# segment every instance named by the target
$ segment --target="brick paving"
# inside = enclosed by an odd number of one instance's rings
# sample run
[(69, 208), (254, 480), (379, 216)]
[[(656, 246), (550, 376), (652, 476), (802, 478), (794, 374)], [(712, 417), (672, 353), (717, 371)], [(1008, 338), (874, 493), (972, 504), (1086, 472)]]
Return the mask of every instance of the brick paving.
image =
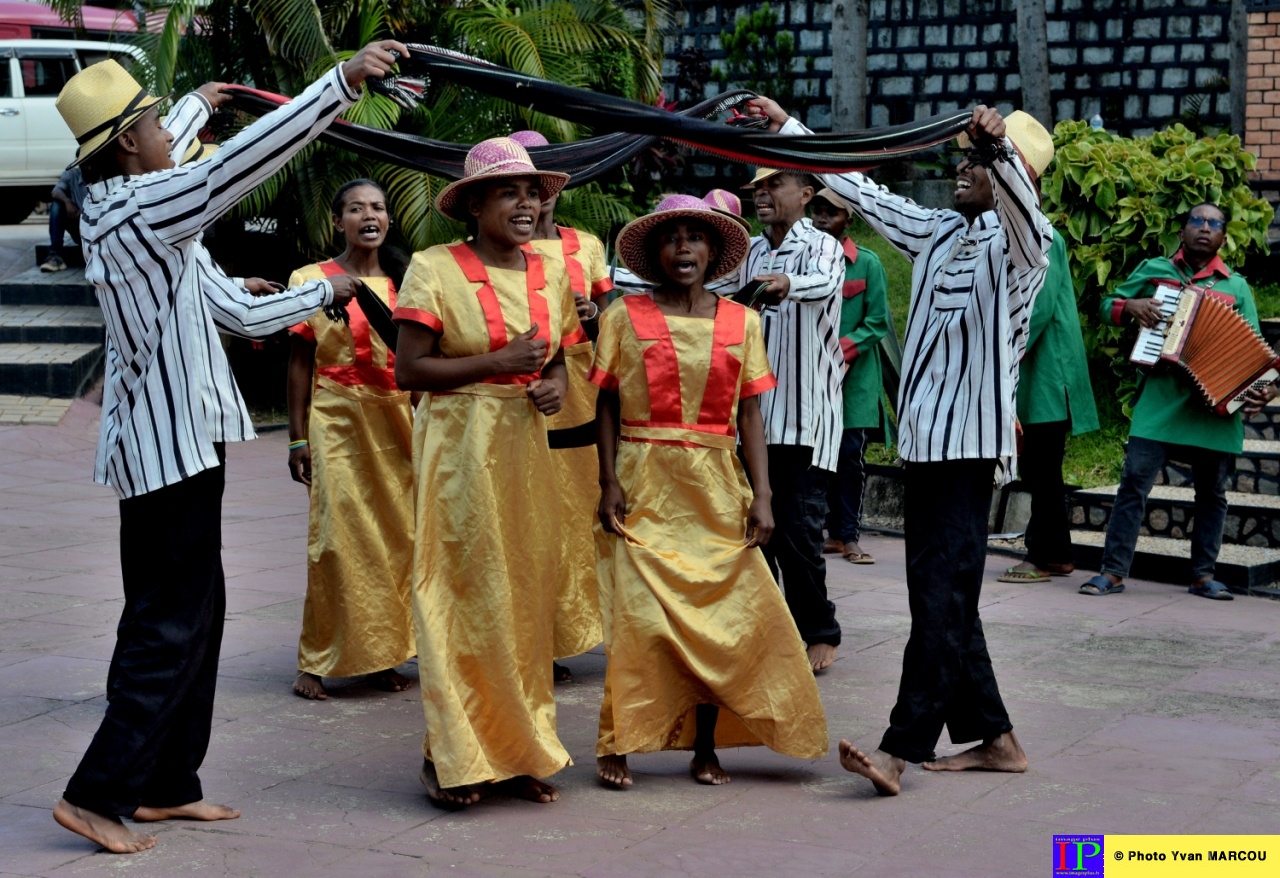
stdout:
[(0, 395), (0, 425), (33, 425), (56, 426), (69, 409), (72, 400), (44, 397), (31, 397), (7, 395)]
[[(637, 787), (619, 794), (594, 782), (592, 754), (604, 663), (598, 652), (568, 661), (577, 681), (557, 688), (561, 736), (578, 763), (555, 776), (563, 798), (554, 806), (495, 799), (460, 814), (444, 814), (427, 805), (416, 780), (423, 720), (416, 691), (388, 696), (354, 682), (333, 685), (331, 701), (311, 704), (289, 694), (305, 583), (306, 495), (286, 474), (284, 433), (229, 448), (224, 539), (229, 605), (212, 742), (203, 773), (209, 798), (239, 806), (245, 817), (224, 824), (161, 824), (157, 849), (127, 858), (110, 856), (55, 826), (49, 813), (102, 715), (104, 682), (119, 608), (116, 502), (110, 492), (89, 482), (98, 411), (91, 401), (76, 400), (57, 427), (0, 427), (0, 875), (53, 876), (495, 876), (804, 875), (809, 876), (1048, 875), (1052, 832), (1165, 833), (1273, 833), (1280, 824), (1280, 602), (1248, 597), (1221, 604), (1193, 597), (1178, 587), (1135, 581), (1123, 595), (1096, 600), (1074, 594), (1081, 575), (1034, 587), (994, 582), (1008, 558), (990, 558), (982, 610), (1002, 689), (1032, 765), (1026, 775), (907, 773), (902, 797), (878, 800), (865, 782), (841, 770), (833, 754), (809, 764), (755, 749), (721, 753), (734, 782), (716, 789), (693, 784), (680, 753), (634, 757)], [(870, 568), (831, 562), (831, 588), (846, 635), (838, 662), (819, 679), (832, 736), (874, 746), (892, 705), (909, 622), (901, 541), (869, 536), (862, 545), (880, 560)]]

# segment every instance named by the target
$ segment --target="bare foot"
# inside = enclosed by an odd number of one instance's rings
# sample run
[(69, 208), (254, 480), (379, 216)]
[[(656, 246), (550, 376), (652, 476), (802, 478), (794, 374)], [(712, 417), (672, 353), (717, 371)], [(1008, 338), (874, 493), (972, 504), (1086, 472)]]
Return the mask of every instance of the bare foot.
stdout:
[(553, 661), (553, 682), (558, 683), (573, 682), (573, 675), (571, 669), (565, 666)]
[(431, 803), (437, 807), (447, 810), (458, 810), (474, 804), (480, 800), (480, 794), (468, 786), (463, 786), (448, 788), (441, 787), (433, 763), (428, 760), (424, 759), (419, 779), (426, 791), (426, 795)]
[(633, 785), (633, 781), (625, 755), (611, 755), (597, 757), (597, 772), (600, 779), (607, 786), (618, 789), (624, 789)]
[(188, 804), (165, 808), (156, 808), (140, 806), (130, 818), (136, 822), (152, 822), (173, 819), (208, 821), (235, 819), (241, 817), (241, 812), (226, 805), (210, 803), (202, 799)]
[(528, 775), (522, 775), (501, 782), (500, 786), (504, 792), (515, 797), (538, 803), (549, 803), (557, 801), (559, 797), (558, 790), (552, 786)]
[(399, 692), (407, 690), (413, 686), (413, 679), (400, 674), (394, 669), (388, 669), (368, 676), (367, 681), (372, 687), (381, 691), (390, 692)]
[(887, 796), (897, 795), (900, 791), (900, 778), (906, 766), (905, 761), (878, 749), (868, 755), (861, 752), (845, 739), (839, 742), (839, 757), (842, 767), (849, 771), (863, 776), (870, 780), (879, 794)]
[(729, 783), (732, 779), (722, 768), (719, 763), (717, 755), (713, 752), (704, 757), (696, 753), (690, 764), (690, 771), (698, 783), (710, 785), (720, 785)]
[(319, 676), (305, 672), (299, 671), (294, 682), (293, 689), (294, 693), (309, 700), (327, 700), (328, 696)]
[(157, 842), (156, 837), (135, 832), (127, 828), (118, 817), (105, 816), (70, 804), (64, 799), (60, 799), (53, 811), (54, 818), (61, 826), (94, 842), (113, 853), (134, 853), (153, 848)]
[(837, 652), (837, 648), (831, 645), (818, 643), (807, 646), (807, 655), (814, 673), (827, 669), (834, 662)]
[(975, 770), (1020, 773), (1027, 770), (1027, 758), (1013, 732), (1009, 731), (994, 739), (955, 755), (923, 763), (922, 767), (931, 771), (952, 771)]

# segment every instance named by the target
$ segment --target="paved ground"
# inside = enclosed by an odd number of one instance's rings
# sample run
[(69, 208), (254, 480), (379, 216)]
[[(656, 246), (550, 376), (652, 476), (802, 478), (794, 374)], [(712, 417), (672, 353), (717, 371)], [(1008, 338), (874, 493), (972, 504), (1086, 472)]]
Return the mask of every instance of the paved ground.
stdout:
[[(214, 825), (167, 824), (154, 851), (128, 858), (110, 856), (56, 827), (49, 814), (98, 721), (119, 596), (115, 503), (110, 492), (89, 483), (97, 410), (77, 400), (59, 427), (0, 427), (0, 874), (51, 876), (285, 875), (622, 876), (685, 874), (845, 876), (1047, 874), (1053, 832), (1164, 833), (1274, 833), (1280, 825), (1280, 603), (1254, 598), (1214, 604), (1171, 586), (1134, 582), (1126, 594), (1097, 600), (1078, 596), (1070, 579), (1036, 587), (996, 584), (993, 575), (1008, 560), (991, 558), (983, 612), (1004, 694), (1032, 764), (1027, 775), (930, 775), (913, 767), (897, 800), (877, 799), (863, 781), (842, 771), (833, 755), (809, 765), (754, 749), (721, 754), (735, 781), (723, 788), (698, 787), (687, 777), (683, 755), (636, 757), (637, 787), (626, 793), (606, 791), (594, 783), (592, 752), (604, 661), (596, 654), (570, 661), (578, 681), (558, 689), (561, 734), (578, 764), (556, 776), (564, 798), (553, 806), (494, 799), (459, 815), (429, 808), (416, 781), (422, 720), (416, 692), (390, 697), (353, 684), (336, 690), (329, 703), (306, 703), (289, 694), (305, 577), (305, 494), (286, 477), (283, 433), (230, 449), (225, 515), (225, 557), (230, 603), (214, 732), (204, 774), (208, 796), (244, 809), (242, 820)], [(891, 708), (908, 621), (901, 542), (872, 537), (863, 544), (881, 560), (874, 568), (833, 563), (831, 585), (847, 635), (839, 660), (820, 680), (834, 744), (842, 735), (873, 746)]]

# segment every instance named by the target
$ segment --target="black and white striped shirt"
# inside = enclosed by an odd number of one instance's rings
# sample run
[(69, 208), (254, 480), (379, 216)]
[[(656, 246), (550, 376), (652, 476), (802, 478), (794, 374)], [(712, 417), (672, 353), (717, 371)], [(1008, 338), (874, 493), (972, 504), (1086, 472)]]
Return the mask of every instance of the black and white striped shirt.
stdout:
[[(1025, 349), (1030, 314), (1046, 273), (1053, 229), (1039, 207), (1039, 196), (1020, 161), (997, 160), (989, 170), (996, 207), (970, 222), (954, 210), (928, 210), (892, 193), (860, 174), (823, 175), (824, 183), (845, 199), (873, 228), (913, 261), (911, 307), (907, 323), (898, 406), (899, 445), (902, 459), (915, 462), (981, 458), (1004, 460), (1007, 473), (1016, 449), (1015, 431), (1018, 366)], [(792, 119), (782, 132), (799, 133), (805, 129)]]
[(842, 381), (844, 360), (839, 343), (840, 289), (845, 273), (843, 252), (835, 238), (815, 228), (807, 217), (794, 224), (775, 251), (767, 237), (752, 237), (750, 253), (738, 271), (736, 290), (757, 274), (786, 273), (791, 284), (786, 297), (779, 305), (765, 308), (760, 315), (768, 359), (778, 381), (778, 387), (759, 396), (767, 444), (812, 447), (812, 466), (836, 472), (842, 428)]
[[(346, 84), (339, 65), (285, 106), (260, 119), (227, 142), (210, 159), (137, 177), (123, 176), (92, 184), (81, 216), (87, 278), (93, 283), (106, 321), (106, 373), (95, 481), (112, 486), (122, 499), (150, 492), (218, 465), (214, 443), (254, 439), (252, 425), (218, 337), (217, 328), (252, 337), (265, 335), (299, 322), (333, 299), (330, 283), (318, 280), (276, 296), (255, 297), (227, 277), (215, 264), (199, 240), (203, 229), (276, 171), (359, 97)], [(212, 111), (203, 97), (191, 94), (176, 104), (166, 123), (174, 138), (175, 162)]]

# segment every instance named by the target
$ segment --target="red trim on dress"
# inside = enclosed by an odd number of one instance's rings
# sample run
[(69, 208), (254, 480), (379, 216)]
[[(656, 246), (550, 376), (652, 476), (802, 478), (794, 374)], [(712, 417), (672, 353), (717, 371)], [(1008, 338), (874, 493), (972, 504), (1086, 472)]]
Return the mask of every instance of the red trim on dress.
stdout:
[(611, 279), (606, 276), (594, 282), (591, 286), (591, 298), (594, 300), (606, 296), (616, 288)]
[(623, 298), (638, 340), (655, 342), (644, 348), (643, 357), (650, 402), (650, 416), (652, 420), (673, 423), (683, 422), (683, 416), (678, 361), (665, 316), (649, 296), (634, 296)]
[[(475, 292), (484, 314), (490, 342), (490, 352), (498, 351), (510, 342), (500, 303), (485, 266), (465, 242), (446, 247), (469, 282), (481, 284)], [(539, 292), (547, 286), (542, 259), (537, 253), (521, 248), (526, 262), (526, 287), (531, 324), (536, 324), (538, 328), (533, 338), (545, 340), (552, 355), (549, 306), (546, 297)], [(527, 384), (541, 377), (541, 370), (525, 374), (501, 374), (482, 379), (482, 383), (503, 384)]]
[(616, 393), (620, 383), (618, 378), (610, 373), (593, 365), (589, 371), (587, 376), (587, 380), (592, 383), (607, 391)]
[(427, 311), (402, 306), (394, 309), (393, 314), (393, 320), (415, 322), (425, 326), (438, 334), (443, 333), (443, 324), (439, 317)]
[(664, 422), (652, 420), (638, 420), (620, 419), (620, 425), (628, 427), (640, 427), (670, 429), (676, 429), (720, 435), (732, 437), (736, 435), (736, 428), (734, 424), (708, 423), (701, 422), (694, 424), (671, 422)]
[(307, 322), (303, 322), (289, 328), (288, 332), (299, 336), (314, 344), (316, 343), (316, 336), (314, 331)]
[(840, 338), (840, 345), (845, 363), (849, 363), (856, 359), (859, 354), (858, 348), (855, 342), (850, 338), (846, 336)]
[(773, 389), (777, 387), (778, 383), (776, 376), (771, 373), (752, 381), (744, 383), (739, 390), (739, 400), (752, 397)]
[[(353, 364), (348, 366), (338, 365), (317, 367), (316, 373), (345, 386), (356, 386), (365, 385), (394, 390), (398, 389), (394, 379), (394, 351), (387, 350), (387, 367), (377, 367), (373, 361), (372, 331), (367, 316), (354, 298), (345, 305), (348, 316), (347, 325), (352, 340)], [(348, 274), (335, 260), (318, 263), (318, 267), (327, 278)], [(394, 308), (394, 285), (388, 278), (390, 306)]]
[(736, 391), (742, 368), (742, 362), (728, 351), (728, 347), (742, 345), (745, 339), (746, 308), (719, 298), (714, 319), (712, 348), (709, 367), (703, 393), (702, 407), (698, 414), (697, 421), (699, 425), (719, 425), (731, 423)]

